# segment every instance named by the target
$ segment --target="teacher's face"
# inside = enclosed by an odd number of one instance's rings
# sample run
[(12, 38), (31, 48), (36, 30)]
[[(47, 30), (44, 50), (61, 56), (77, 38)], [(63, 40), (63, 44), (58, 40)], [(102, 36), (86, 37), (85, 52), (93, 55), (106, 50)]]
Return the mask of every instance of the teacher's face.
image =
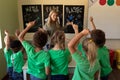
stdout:
[(56, 21), (57, 19), (57, 14), (55, 13), (54, 12), (51, 16), (52, 21)]

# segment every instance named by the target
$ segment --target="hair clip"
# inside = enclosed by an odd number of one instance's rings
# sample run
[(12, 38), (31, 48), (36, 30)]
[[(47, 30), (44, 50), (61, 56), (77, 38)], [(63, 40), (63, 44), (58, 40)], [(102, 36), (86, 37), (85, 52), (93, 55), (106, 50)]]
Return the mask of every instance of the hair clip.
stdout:
[(92, 42), (94, 40), (90, 39), (89, 42)]

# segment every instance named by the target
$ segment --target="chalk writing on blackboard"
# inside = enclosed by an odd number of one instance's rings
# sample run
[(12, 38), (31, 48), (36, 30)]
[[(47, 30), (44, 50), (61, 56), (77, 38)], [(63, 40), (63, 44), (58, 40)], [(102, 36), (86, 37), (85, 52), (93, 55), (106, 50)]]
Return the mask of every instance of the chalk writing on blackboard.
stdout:
[[(83, 30), (83, 26), (84, 14), (84, 5), (65, 5), (64, 10), (64, 24), (65, 26), (67, 22), (73, 22), (73, 23), (78, 25), (79, 32)], [(65, 33), (74, 33), (74, 31), (72, 27), (72, 25), (68, 25), (65, 30)]]
[(58, 19), (61, 26), (63, 25), (63, 5), (43, 5), (43, 9), (44, 19), (44, 24), (46, 22), (49, 14), (51, 10), (56, 10), (58, 13)]
[(24, 28), (26, 28), (26, 25), (28, 22), (36, 20), (36, 24), (27, 32), (33, 32), (37, 31), (39, 27), (42, 27), (42, 16), (41, 5), (22, 5), (22, 9), (23, 19)]

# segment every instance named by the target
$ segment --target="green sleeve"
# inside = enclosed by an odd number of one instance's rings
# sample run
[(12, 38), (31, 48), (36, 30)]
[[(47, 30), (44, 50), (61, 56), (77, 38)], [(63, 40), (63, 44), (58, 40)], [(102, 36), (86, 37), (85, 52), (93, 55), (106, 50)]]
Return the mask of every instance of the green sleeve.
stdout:
[(68, 48), (67, 49), (66, 47), (65, 52), (67, 55), (68, 57), (70, 54), (70, 52)]
[(86, 57), (85, 51), (84, 50), (82, 46), (82, 43), (79, 43), (78, 46), (78, 51), (80, 51), (82, 55), (82, 56)]
[(31, 44), (26, 41), (23, 41), (22, 44), (25, 49), (27, 54), (30, 52), (28, 51), (31, 51), (33, 47)]
[(79, 63), (82, 59), (82, 55), (81, 57), (80, 53), (76, 52), (72, 54), (72, 58), (74, 59), (76, 63)]
[(68, 48), (66, 48), (65, 52), (69, 62), (71, 62), (72, 58), (70, 54), (70, 52)]
[(4, 49), (4, 56), (6, 57), (10, 57), (12, 54), (13, 53), (11, 49), (8, 49), (8, 51), (5, 47)]
[(13, 51), (10, 49), (7, 50), (5, 47), (4, 49), (4, 53), (6, 54), (7, 53), (11, 53)]
[(45, 57), (45, 62), (44, 60), (45, 67), (51, 66), (50, 65), (50, 55), (48, 53), (44, 53), (46, 54)]
[(13, 66), (12, 65), (11, 60), (11, 56), (13, 53), (11, 49), (8, 49), (8, 51), (5, 47), (4, 49), (4, 56), (6, 60), (8, 68), (9, 67)]
[(83, 50), (82, 45), (82, 43), (79, 43), (78, 46), (78, 50), (81, 51)]

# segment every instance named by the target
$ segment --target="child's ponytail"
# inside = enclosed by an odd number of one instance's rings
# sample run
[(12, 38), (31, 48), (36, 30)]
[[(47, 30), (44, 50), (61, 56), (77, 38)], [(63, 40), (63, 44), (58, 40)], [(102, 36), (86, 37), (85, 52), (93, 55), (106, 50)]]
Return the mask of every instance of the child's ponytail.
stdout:
[(96, 60), (97, 52), (96, 53), (97, 49), (96, 46), (93, 40), (91, 39), (85, 39), (83, 42), (83, 47), (86, 52), (87, 57), (89, 62), (90, 62), (90, 67), (94, 66), (94, 64)]

